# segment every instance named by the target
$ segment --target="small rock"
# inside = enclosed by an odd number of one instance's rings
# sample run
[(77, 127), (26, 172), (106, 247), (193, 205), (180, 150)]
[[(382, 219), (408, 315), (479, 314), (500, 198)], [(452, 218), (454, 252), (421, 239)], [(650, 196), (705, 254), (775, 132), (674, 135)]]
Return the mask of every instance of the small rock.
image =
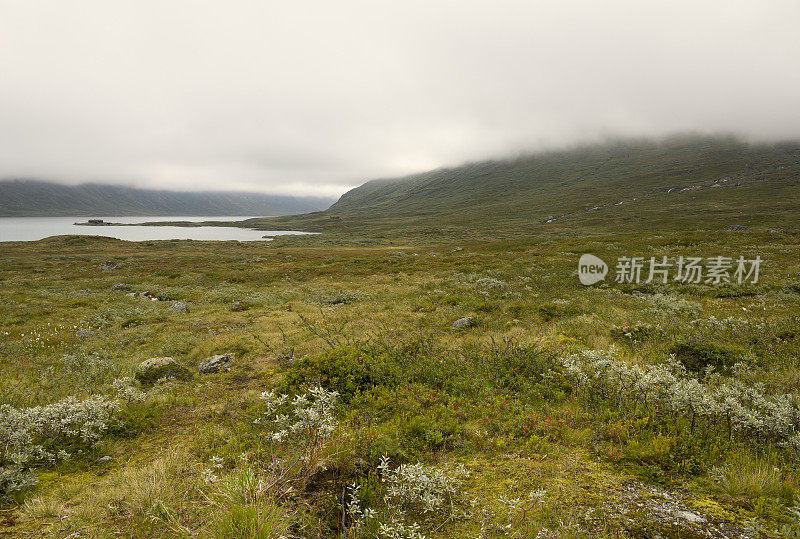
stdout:
[(234, 301), (229, 308), (229, 310), (233, 312), (237, 312), (244, 311), (248, 309), (248, 305), (245, 303), (241, 301)]
[(785, 234), (785, 231), (780, 229), (770, 229), (768, 232), (772, 234)]
[(455, 330), (467, 328), (473, 326), (475, 322), (473, 317), (468, 316), (459, 319), (453, 322), (452, 329)]
[[(188, 313), (189, 311), (188, 307), (186, 303), (179, 301), (177, 301), (172, 304), (171, 308), (176, 311), (184, 313)], [(157, 300), (157, 297), (152, 299)]]
[(200, 374), (209, 374), (224, 371), (226, 372), (230, 370), (231, 365), (231, 361), (228, 355), (214, 355), (200, 362), (198, 370)]
[(98, 457), (100, 458), (96, 459), (96, 462), (100, 463), (104, 463), (109, 461), (112, 460), (112, 457), (107, 455), (106, 456)]
[(458, 252), (463, 251), (463, 248), (461, 247), (457, 247), (453, 249), (452, 248), (452, 252)]
[(111, 286), (111, 290), (114, 291), (128, 291), (132, 288), (131, 287), (125, 284), (119, 283)]
[(111, 261), (108, 261), (103, 263), (98, 266), (100, 270), (105, 270), (103, 271), (111, 270), (115, 270), (119, 269), (119, 266), (115, 263)]
[(151, 385), (161, 378), (172, 377), (181, 380), (189, 380), (192, 376), (191, 372), (186, 368), (180, 365), (171, 357), (158, 357), (143, 361), (139, 366), (135, 374), (135, 378), (143, 385)]
[(723, 230), (728, 231), (748, 231), (749, 227), (741, 225), (729, 225), (723, 228)]
[(707, 519), (690, 511), (680, 510), (675, 510), (673, 514), (677, 518), (678, 518), (694, 523), (705, 523)]
[(139, 296), (139, 293), (137, 292), (130, 292), (125, 295), (132, 298), (135, 298)]

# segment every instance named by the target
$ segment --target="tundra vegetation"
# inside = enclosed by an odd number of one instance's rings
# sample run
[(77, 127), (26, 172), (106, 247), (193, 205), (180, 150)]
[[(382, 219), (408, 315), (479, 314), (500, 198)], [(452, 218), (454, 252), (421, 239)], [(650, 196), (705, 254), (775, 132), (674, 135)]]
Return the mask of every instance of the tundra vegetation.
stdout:
[[(587, 235), (553, 235), (498, 239), (454, 237), (303, 237), (256, 243), (178, 241), (131, 243), (104, 238), (64, 237), (0, 246), (0, 534), (57, 537), (598, 537), (797, 537), (800, 532), (800, 414), (800, 249), (795, 235), (718, 229)], [(758, 284), (716, 286), (672, 283), (580, 285), (575, 270), (582, 253), (593, 253), (612, 265), (619, 256), (759, 256), (764, 260)], [(172, 357), (185, 375), (150, 380), (136, 374), (145, 359)], [(197, 364), (218, 353), (231, 357), (230, 370), (200, 376)], [(170, 308), (174, 300), (188, 305), (186, 312)], [(117, 269), (99, 271), (109, 261)]]

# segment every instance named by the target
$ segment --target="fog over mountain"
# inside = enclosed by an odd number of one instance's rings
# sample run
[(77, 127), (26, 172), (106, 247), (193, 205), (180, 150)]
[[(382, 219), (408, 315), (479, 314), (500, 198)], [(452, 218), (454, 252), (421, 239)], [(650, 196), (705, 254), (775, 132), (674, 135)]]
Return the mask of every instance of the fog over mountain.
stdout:
[(139, 189), (121, 186), (97, 184), (84, 184), (76, 186), (67, 186), (50, 182), (26, 180), (0, 181), (0, 217), (17, 216), (272, 216), (296, 214), (326, 209), (335, 199), (327, 197), (276, 195), (247, 192), (203, 191), (189, 192)]
[(230, 2), (189, 1), (128, 3), (78, 0), (71, 2), (1, 2), (0, 7), (0, 178), (33, 177), (73, 184), (90, 181), (160, 189), (193, 190), (240, 190), (303, 195), (337, 195), (373, 177), (389, 177), (477, 160), (619, 136), (663, 135), (679, 131), (728, 132), (753, 140), (800, 138), (800, 72), (795, 65), (800, 53), (800, 3), (790, 0), (761, 2), (701, 1), (639, 2), (631, 0), (461, 1)]

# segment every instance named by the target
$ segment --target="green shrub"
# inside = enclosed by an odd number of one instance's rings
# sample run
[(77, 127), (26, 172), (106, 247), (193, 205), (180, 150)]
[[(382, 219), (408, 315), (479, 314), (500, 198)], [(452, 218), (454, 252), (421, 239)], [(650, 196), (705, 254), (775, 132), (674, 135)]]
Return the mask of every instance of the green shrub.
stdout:
[(461, 424), (451, 408), (439, 405), (430, 409), (423, 415), (418, 415), (413, 417), (402, 426), (403, 433), (409, 446), (413, 449), (420, 451), (435, 451), (447, 448), (452, 449), (454, 440), (461, 431)]
[[(516, 393), (528, 394), (533, 393), (551, 398), (562, 395), (561, 389), (568, 391), (568, 384), (560, 375), (563, 370), (563, 364), (554, 353), (536, 345), (523, 345), (509, 341), (504, 341), (462, 352), (466, 356), (460, 363), (475, 365), (479, 371), (479, 376), (493, 387)], [(469, 376), (468, 371), (462, 370), (462, 376)], [(476, 384), (473, 378), (472, 385)]]
[(335, 348), (319, 355), (302, 359), (291, 367), (284, 380), (284, 384), (288, 390), (295, 391), (305, 386), (319, 385), (329, 390), (338, 392), (343, 402), (349, 402), (353, 396), (380, 386), (394, 387), (399, 383), (400, 377), (399, 366), (386, 353), (345, 346)]
[(727, 346), (722, 346), (709, 342), (687, 341), (673, 344), (669, 351), (689, 370), (695, 372), (702, 372), (709, 366), (713, 366), (715, 370), (724, 372), (729, 371), (734, 364), (741, 360), (744, 353), (735, 347)]

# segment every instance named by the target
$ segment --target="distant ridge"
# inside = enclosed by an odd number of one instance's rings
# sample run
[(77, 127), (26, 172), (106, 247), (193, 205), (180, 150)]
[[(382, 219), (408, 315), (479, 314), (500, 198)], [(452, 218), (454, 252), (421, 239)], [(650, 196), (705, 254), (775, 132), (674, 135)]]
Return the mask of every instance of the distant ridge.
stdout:
[(749, 143), (730, 136), (679, 135), (660, 140), (625, 139), (501, 160), (482, 161), (397, 178), (372, 180), (347, 192), (327, 210), (307, 215), (248, 221), (252, 226), (350, 233), (368, 232), (401, 235), (406, 233), (443, 234), (482, 233), (499, 235), (572, 231), (629, 231), (642, 227), (652, 230), (686, 227), (720, 230), (733, 225), (771, 229), (797, 230), (800, 219), (800, 142)]
[(91, 183), (73, 186), (35, 180), (2, 180), (0, 184), (0, 217), (27, 216), (186, 216), (194, 215), (205, 216), (278, 216), (318, 211), (327, 208), (336, 199), (323, 197), (301, 197), (241, 192), (187, 192), (152, 190)]

